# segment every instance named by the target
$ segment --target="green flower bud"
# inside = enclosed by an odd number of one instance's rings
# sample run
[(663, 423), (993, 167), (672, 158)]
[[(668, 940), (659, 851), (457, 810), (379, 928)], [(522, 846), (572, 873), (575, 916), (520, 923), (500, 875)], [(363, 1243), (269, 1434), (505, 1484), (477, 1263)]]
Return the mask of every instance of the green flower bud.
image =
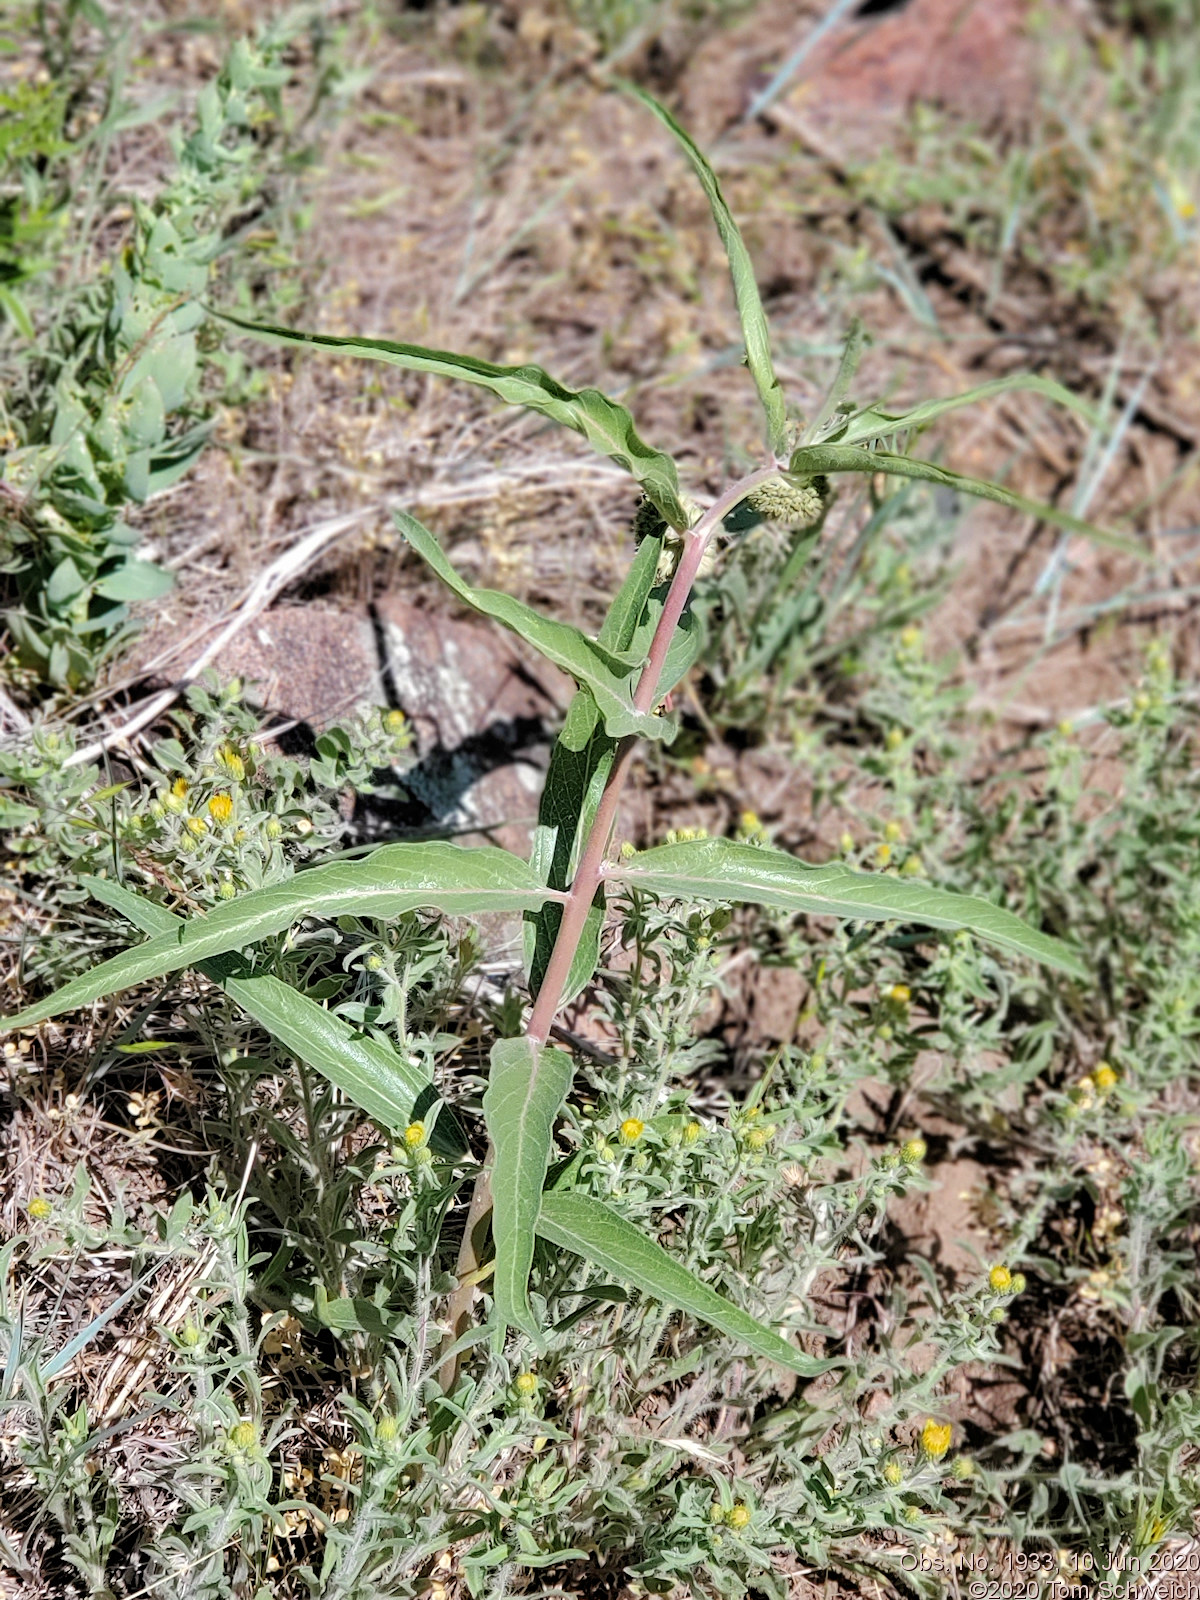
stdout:
[(823, 510), (823, 497), (819, 489), (810, 482), (802, 483), (780, 476), (761, 485), (748, 496), (750, 506), (766, 519), (791, 525), (810, 526), (818, 520)]

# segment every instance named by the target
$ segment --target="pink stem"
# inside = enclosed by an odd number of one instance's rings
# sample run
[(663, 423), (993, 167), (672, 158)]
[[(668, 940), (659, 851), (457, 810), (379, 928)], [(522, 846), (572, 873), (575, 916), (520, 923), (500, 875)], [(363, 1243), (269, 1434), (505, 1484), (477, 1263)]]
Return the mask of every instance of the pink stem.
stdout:
[[(622, 789), (627, 778), (635, 742), (632, 735), (620, 743), (575, 874), (548, 964), (525, 1032), (536, 1045), (544, 1044), (554, 1021), (594, 896), (598, 887)], [(674, 574), (633, 699), (635, 709), (645, 714), (653, 709), (667, 654), (710, 542), (724, 517), (760, 485), (777, 476), (780, 469), (774, 465), (756, 470), (727, 488), (684, 536), (684, 548)]]

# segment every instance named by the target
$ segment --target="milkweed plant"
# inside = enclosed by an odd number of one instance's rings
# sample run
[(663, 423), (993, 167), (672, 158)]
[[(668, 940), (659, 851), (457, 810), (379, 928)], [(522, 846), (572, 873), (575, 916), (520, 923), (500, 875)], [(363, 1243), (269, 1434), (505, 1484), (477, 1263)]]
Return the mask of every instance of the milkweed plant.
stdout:
[[(619, 1213), (575, 1181), (579, 1161), (555, 1162), (555, 1130), (575, 1078), (572, 1054), (550, 1041), (559, 1010), (585, 988), (596, 969), (608, 902), (613, 893), (642, 892), (685, 905), (743, 903), (864, 923), (902, 921), (933, 929), (964, 929), (1000, 948), (1080, 978), (1084, 972), (1073, 950), (995, 903), (887, 873), (861, 872), (841, 862), (813, 866), (762, 843), (720, 838), (680, 839), (641, 851), (610, 853), (618, 803), (643, 743), (671, 744), (679, 724), (663, 703), (695, 661), (701, 635), (688, 608), (697, 576), (728, 519), (748, 507), (762, 518), (805, 527), (821, 523), (835, 474), (914, 477), (1031, 511), (1076, 533), (1106, 537), (1071, 516), (884, 446), (964, 404), (1019, 385), (1079, 407), (1071, 394), (1043, 377), (1012, 378), (899, 413), (846, 402), (862, 339), (853, 332), (837, 378), (822, 408), (802, 429), (792, 422), (772, 364), (769, 330), (746, 247), (706, 157), (663, 107), (636, 88), (632, 91), (678, 141), (699, 178), (727, 253), (749, 369), (766, 423), (762, 461), (701, 508), (683, 491), (675, 461), (642, 440), (627, 409), (595, 388), (571, 391), (535, 365), (503, 366), (415, 345), (295, 332), (226, 316), (229, 327), (293, 348), (335, 351), (469, 382), (572, 429), (634, 476), (642, 492), (636, 554), (595, 638), (504, 593), (473, 587), (455, 570), (431, 533), (405, 511), (394, 515), (404, 540), (461, 602), (512, 631), (578, 685), (552, 752), (529, 860), (494, 846), (466, 848), (440, 841), (385, 844), (359, 860), (333, 860), (244, 893), (231, 872), (213, 909), (182, 922), (120, 884), (90, 876), (88, 888), (150, 935), (9, 1020), (18, 1029), (191, 966), (220, 982), (251, 1017), (390, 1130), (436, 1125), (462, 1148), (456, 1108), (431, 1101), (431, 1084), (379, 1034), (359, 1032), (265, 969), (254, 948), (307, 917), (394, 917), (423, 908), (462, 918), (497, 912), (522, 914), (531, 1004), (518, 1032), (493, 1044), (483, 1112), (488, 1148), (475, 1173), (448, 1323), (450, 1344), (466, 1335), (486, 1279), (492, 1321), (537, 1339), (542, 1331), (528, 1288), (536, 1241), (581, 1257), (627, 1285), (709, 1323), (765, 1360), (810, 1378), (822, 1365), (718, 1293)], [(193, 824), (197, 844), (235, 820), (222, 789)]]

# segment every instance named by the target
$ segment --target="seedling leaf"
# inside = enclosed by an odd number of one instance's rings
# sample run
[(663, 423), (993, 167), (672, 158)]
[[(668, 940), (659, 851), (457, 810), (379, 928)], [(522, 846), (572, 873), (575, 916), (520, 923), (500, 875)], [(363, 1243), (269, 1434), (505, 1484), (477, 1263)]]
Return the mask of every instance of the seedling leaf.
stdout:
[(495, 847), (464, 849), (444, 842), (387, 844), (360, 861), (333, 861), (221, 905), (170, 933), (160, 934), (100, 964), (37, 1004), (8, 1019), (9, 1027), (26, 1027), (109, 994), (248, 945), (283, 930), (302, 917), (347, 914), (388, 917), (424, 907), (459, 916), (490, 911), (523, 911), (542, 903), (550, 894), (521, 859)]
[(612, 867), (608, 880), (673, 898), (743, 902), (846, 919), (870, 921), (909, 921), (940, 929), (965, 929), (993, 944), (1080, 978), (1086, 975), (1079, 957), (1064, 942), (1033, 929), (1013, 913), (979, 897), (963, 895), (893, 876), (859, 872), (839, 862), (815, 867), (777, 850), (720, 839), (704, 839), (654, 847)]
[(393, 512), (398, 530), (435, 573), (461, 600), (482, 614), (495, 619), (588, 689), (611, 737), (618, 738), (633, 734), (670, 741), (677, 729), (671, 720), (638, 711), (632, 703), (632, 687), (637, 661), (614, 652), (570, 625), (546, 616), (512, 596), (496, 591), (471, 587), (453, 567), (431, 533), (407, 512)]
[(226, 312), (212, 312), (223, 321), (269, 343), (339, 351), (409, 369), (459, 379), (487, 389), (508, 403), (530, 409), (583, 435), (593, 448), (614, 460), (637, 479), (670, 526), (678, 530), (687, 529), (690, 519), (681, 501), (676, 467), (672, 459), (641, 440), (629, 411), (594, 387), (573, 391), (560, 384), (537, 365), (502, 366), (445, 351), (386, 340), (311, 334), (245, 320)]
[(970, 496), (988, 500), (1019, 510), (1099, 544), (1143, 560), (1149, 559), (1149, 553), (1134, 541), (1096, 526), (1051, 506), (1041, 504), (991, 482), (968, 477), (926, 461), (887, 451), (870, 449), (857, 445), (832, 444), (804, 446), (793, 453), (789, 465), (789, 473), (807, 478), (820, 474), (855, 473), (883, 473), (931, 482)]
[[(383, 1128), (398, 1134), (424, 1113), (436, 1096), (431, 1079), (383, 1041), (356, 1032), (341, 1018), (271, 974), (237, 976), (241, 965), (236, 957), (224, 956), (196, 963), (198, 970), (229, 995), (256, 1021), (298, 1059), (319, 1072)], [(187, 926), (181, 918), (112, 880), (85, 877), (81, 880), (96, 898), (128, 918), (146, 934), (163, 934)], [(452, 1154), (462, 1153), (466, 1144), (452, 1116), (443, 1108), (435, 1124), (432, 1140)]]
[(836, 1363), (809, 1357), (708, 1286), (657, 1243), (603, 1202), (578, 1191), (550, 1191), (543, 1195), (536, 1232), (549, 1243), (583, 1257), (620, 1282), (631, 1284), (649, 1297), (700, 1319), (765, 1359), (807, 1378), (829, 1369)]
[(494, 1153), (492, 1180), (493, 1211), (492, 1230), (495, 1249), (494, 1296), (498, 1314), (508, 1324), (536, 1336), (539, 1330), (528, 1298), (528, 1279), (533, 1257), (535, 1232), (550, 1155), (554, 1123), (572, 1083), (573, 1067), (569, 1053), (547, 1046), (539, 1047), (527, 1038), (499, 1039), (492, 1048), (489, 1084), (483, 1099), (484, 1114)]
[(728, 258), (738, 312), (745, 342), (747, 365), (754, 380), (767, 421), (768, 448), (778, 457), (786, 448), (787, 432), (785, 402), (771, 359), (769, 330), (748, 250), (721, 191), (715, 171), (689, 135), (657, 100), (635, 85), (627, 83), (626, 87), (674, 136), (690, 160), (709, 201), (710, 208)]

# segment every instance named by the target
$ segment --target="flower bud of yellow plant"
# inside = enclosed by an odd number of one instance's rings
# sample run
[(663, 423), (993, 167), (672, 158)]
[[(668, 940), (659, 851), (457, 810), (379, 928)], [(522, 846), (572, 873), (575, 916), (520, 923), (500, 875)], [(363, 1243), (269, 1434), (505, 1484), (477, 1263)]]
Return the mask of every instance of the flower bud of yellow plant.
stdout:
[(200, 1344), (202, 1337), (201, 1329), (195, 1322), (189, 1321), (181, 1328), (180, 1337), (181, 1341), (186, 1348), (195, 1348)]
[(694, 1120), (690, 1120), (684, 1127), (682, 1136), (684, 1145), (689, 1146), (695, 1145), (701, 1137), (703, 1132), (702, 1124)]
[(189, 832), (196, 837), (202, 836), (207, 830), (207, 823), (204, 818), (197, 816), (192, 816), (187, 819), (186, 826)]
[(761, 1152), (768, 1145), (773, 1130), (761, 1127), (751, 1127), (744, 1136), (744, 1142), (748, 1150), (755, 1152)]
[(379, 971), (384, 965), (384, 960), (382, 956), (377, 953), (372, 953), (366, 958), (365, 965), (368, 971)]
[(187, 779), (181, 776), (175, 779), (171, 786), (171, 794), (179, 799), (185, 798), (189, 789), (189, 784)]
[(283, 826), (279, 819), (275, 817), (269, 817), (265, 826), (265, 832), (268, 838), (274, 840), (280, 838), (283, 832)]
[(53, 1213), (52, 1203), (46, 1197), (38, 1195), (31, 1198), (27, 1206), (27, 1212), (30, 1218), (36, 1221), (44, 1221), (51, 1217)]
[(929, 1417), (923, 1426), (920, 1438), (921, 1451), (931, 1460), (939, 1460), (948, 1452), (952, 1439), (952, 1425), (940, 1423)]
[(921, 856), (916, 852), (907, 857), (900, 870), (902, 875), (908, 877), (914, 877), (924, 875), (924, 865)]
[(925, 1140), (918, 1136), (905, 1142), (900, 1149), (900, 1158), (903, 1163), (910, 1166), (918, 1165), (923, 1162), (927, 1154), (927, 1145)]
[(227, 875), (221, 879), (218, 885), (217, 892), (220, 899), (228, 901), (235, 897), (237, 892), (236, 887), (231, 877)]
[(998, 1293), (1009, 1293), (1012, 1287), (1012, 1276), (1007, 1266), (998, 1263), (989, 1270), (989, 1283), (992, 1290)]
[(407, 1126), (404, 1131), (404, 1142), (407, 1149), (415, 1150), (424, 1146), (426, 1138), (426, 1130), (424, 1124), (419, 1121), (414, 1121)]
[(909, 1005), (911, 998), (911, 989), (906, 985), (897, 983), (891, 986), (887, 992), (887, 999), (896, 1006), (905, 1007)]
[(243, 1421), (234, 1425), (228, 1430), (227, 1437), (229, 1443), (232, 1448), (239, 1451), (246, 1451), (252, 1449), (256, 1443), (258, 1435), (256, 1426), (251, 1421)]
[(220, 749), (217, 754), (217, 760), (225, 769), (235, 781), (240, 782), (245, 779), (245, 763), (240, 754), (231, 746), (227, 744)]
[(403, 711), (397, 708), (386, 710), (382, 718), (382, 724), (385, 731), (392, 736), (396, 736), (406, 731), (407, 725), (407, 720)]
[(853, 836), (848, 830), (844, 830), (840, 836), (839, 845), (843, 854), (847, 854), (852, 853), (855, 848), (855, 841)]
[(904, 831), (902, 825), (894, 819), (886, 823), (883, 830), (884, 838), (893, 844), (902, 841), (904, 837)]
[(896, 1460), (889, 1460), (883, 1468), (882, 1475), (884, 1482), (891, 1487), (897, 1487), (903, 1482), (904, 1472), (900, 1462)]
[(537, 1393), (539, 1386), (539, 1381), (536, 1375), (528, 1370), (518, 1374), (514, 1380), (514, 1388), (519, 1395), (526, 1398), (530, 1397)]
[(923, 642), (922, 629), (911, 623), (902, 630), (899, 637), (901, 646), (906, 650), (913, 652), (919, 650)]
[(619, 1130), (619, 1139), (621, 1144), (627, 1147), (636, 1144), (643, 1134), (645, 1125), (641, 1119), (631, 1116), (623, 1121)]
[(876, 861), (878, 866), (885, 867), (890, 863), (892, 855), (892, 849), (889, 843), (883, 842), (878, 845), (875, 852)]
[(727, 1525), (736, 1530), (744, 1529), (752, 1521), (752, 1513), (749, 1507), (742, 1503), (737, 1503), (727, 1512), (724, 1519)]
[(1027, 1285), (1027, 1280), (1023, 1273), (1018, 1272), (1012, 1275), (1011, 1288), (1010, 1292), (1014, 1295), (1019, 1295), (1025, 1292)]
[(377, 1422), (375, 1431), (377, 1440), (382, 1443), (387, 1444), (395, 1442), (399, 1435), (399, 1424), (397, 1418), (389, 1414), (381, 1417)]
[(1092, 1075), (1096, 1088), (1103, 1094), (1110, 1092), (1116, 1085), (1118, 1081), (1118, 1075), (1111, 1065), (1105, 1061), (1101, 1061), (1094, 1070)]
[(968, 1456), (958, 1456), (951, 1466), (951, 1476), (956, 1480), (962, 1482), (971, 1480), (976, 1474), (975, 1463)]
[(888, 728), (885, 738), (885, 744), (887, 749), (894, 752), (900, 749), (904, 741), (904, 733), (899, 727)]

